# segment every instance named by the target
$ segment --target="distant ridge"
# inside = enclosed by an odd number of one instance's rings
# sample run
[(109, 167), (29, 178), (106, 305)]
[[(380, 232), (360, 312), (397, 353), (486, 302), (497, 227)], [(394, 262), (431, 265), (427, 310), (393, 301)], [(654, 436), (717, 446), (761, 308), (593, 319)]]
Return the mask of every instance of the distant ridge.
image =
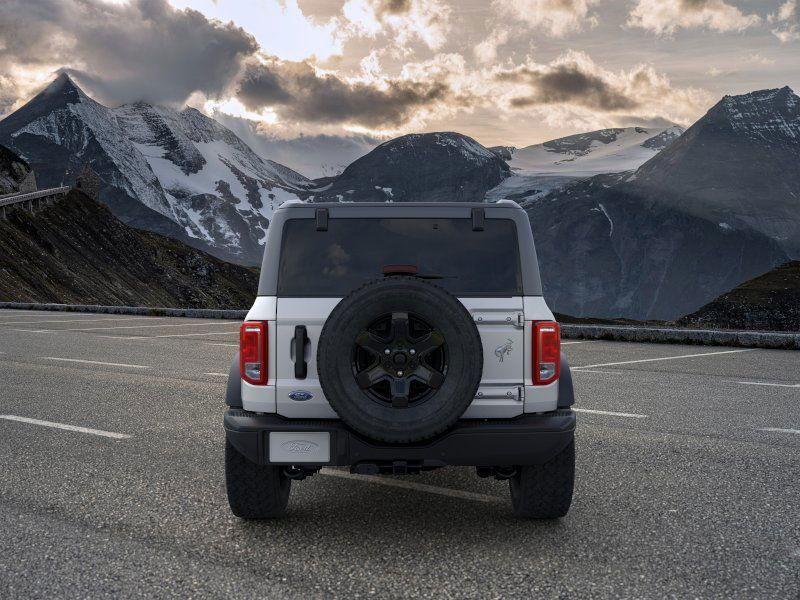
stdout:
[(7, 219), (0, 220), (0, 301), (196, 308), (247, 308), (252, 304), (257, 285), (257, 273), (253, 270), (226, 263), (174, 240), (126, 226), (114, 217), (106, 207), (73, 189), (66, 198), (32, 213), (20, 208), (9, 209)]

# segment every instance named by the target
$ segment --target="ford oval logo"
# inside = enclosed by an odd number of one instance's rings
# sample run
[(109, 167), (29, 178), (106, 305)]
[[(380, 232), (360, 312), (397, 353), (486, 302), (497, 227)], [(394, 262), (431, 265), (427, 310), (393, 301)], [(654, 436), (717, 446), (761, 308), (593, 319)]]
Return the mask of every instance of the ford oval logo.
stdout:
[(288, 395), (291, 400), (298, 401), (307, 401), (313, 399), (313, 394), (307, 391), (303, 390), (297, 390), (289, 393)]
[(306, 440), (299, 439), (297, 440), (291, 440), (284, 442), (281, 446), (286, 452), (296, 454), (307, 454), (312, 452), (320, 446), (317, 443)]

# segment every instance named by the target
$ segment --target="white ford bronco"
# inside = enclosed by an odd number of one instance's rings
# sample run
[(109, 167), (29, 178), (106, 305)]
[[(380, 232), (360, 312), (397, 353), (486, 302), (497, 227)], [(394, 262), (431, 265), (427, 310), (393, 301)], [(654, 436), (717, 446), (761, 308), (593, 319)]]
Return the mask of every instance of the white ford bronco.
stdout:
[(514, 514), (530, 518), (556, 518), (567, 514), (573, 494), (575, 412), (570, 370), (560, 350), (559, 326), (544, 301), (531, 228), (526, 213), (511, 201), (494, 204), (440, 203), (373, 204), (369, 203), (313, 204), (290, 202), (276, 211), (269, 227), (257, 298), (241, 327), (240, 350), (231, 367), (227, 390), (225, 467), (228, 499), (233, 514), (245, 519), (274, 518), (285, 514), (292, 480), (301, 480), (326, 467), (346, 467), (359, 474), (408, 474), (448, 466), (474, 466), (479, 476), (509, 480)]

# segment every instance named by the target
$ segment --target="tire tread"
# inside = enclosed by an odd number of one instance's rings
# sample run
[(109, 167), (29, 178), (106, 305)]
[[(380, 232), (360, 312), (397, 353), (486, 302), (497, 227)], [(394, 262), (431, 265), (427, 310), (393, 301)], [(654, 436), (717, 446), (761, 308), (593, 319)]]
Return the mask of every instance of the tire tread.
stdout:
[(562, 451), (547, 463), (540, 465), (518, 467), (519, 471), (510, 481), (511, 496), (515, 516), (523, 518), (540, 519), (553, 519), (565, 516), (570, 508), (574, 487), (575, 461), (575, 452), (574, 439)]
[(225, 446), (225, 467), (227, 495), (231, 511), (238, 517), (245, 519), (266, 519), (279, 518), (285, 515), (289, 497), (291, 482), (282, 472), (281, 467), (255, 464), (238, 452), (226, 437)]

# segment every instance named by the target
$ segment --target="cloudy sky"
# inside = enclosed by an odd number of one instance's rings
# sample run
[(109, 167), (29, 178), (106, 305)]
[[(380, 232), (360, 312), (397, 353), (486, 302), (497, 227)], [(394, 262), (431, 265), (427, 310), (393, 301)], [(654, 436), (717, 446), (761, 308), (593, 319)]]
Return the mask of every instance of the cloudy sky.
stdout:
[(521, 146), (584, 130), (638, 124), (691, 123), (723, 95), (786, 85), (800, 91), (800, 0), (1, 0), (0, 5), (0, 116), (20, 106), (62, 69), (68, 71), (89, 94), (110, 106), (137, 100), (180, 106), (187, 103), (211, 113), (218, 111), (255, 120), (265, 132), (283, 136), (323, 133), (363, 133), (393, 135), (415, 131), (458, 130), (488, 145), (509, 144)]

